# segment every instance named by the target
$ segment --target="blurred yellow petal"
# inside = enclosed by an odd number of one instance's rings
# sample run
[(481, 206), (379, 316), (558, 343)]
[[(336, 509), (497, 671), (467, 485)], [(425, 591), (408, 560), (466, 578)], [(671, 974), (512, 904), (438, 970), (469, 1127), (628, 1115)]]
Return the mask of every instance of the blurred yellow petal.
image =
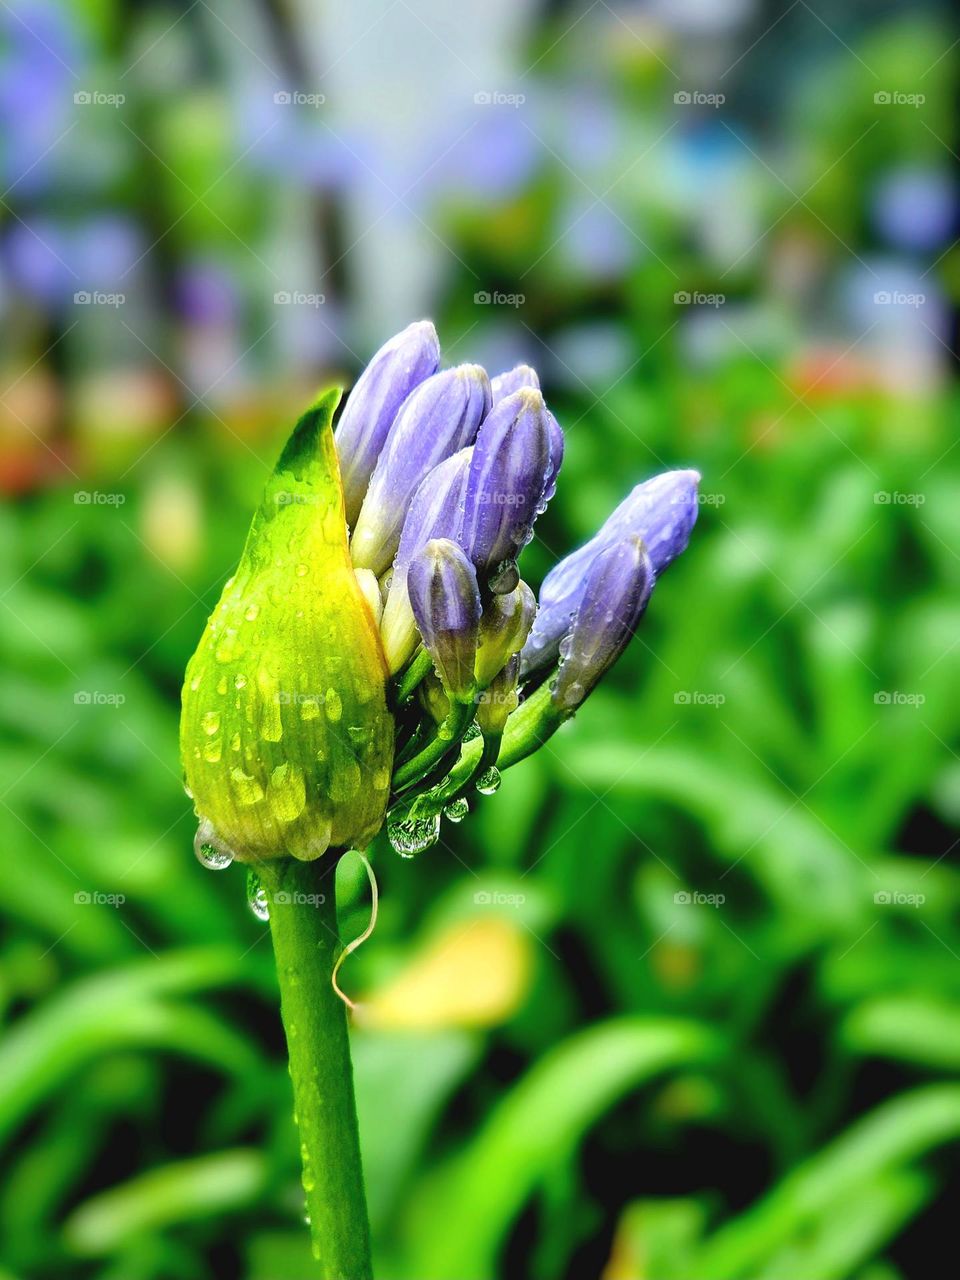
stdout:
[(389, 1029), (433, 1030), (451, 1028), (480, 1028), (501, 1024), (516, 1011), (528, 989), (531, 969), (531, 939), (524, 930), (499, 915), (454, 923), (432, 939), (390, 982), (361, 1001), (358, 1020), (365, 1026)]

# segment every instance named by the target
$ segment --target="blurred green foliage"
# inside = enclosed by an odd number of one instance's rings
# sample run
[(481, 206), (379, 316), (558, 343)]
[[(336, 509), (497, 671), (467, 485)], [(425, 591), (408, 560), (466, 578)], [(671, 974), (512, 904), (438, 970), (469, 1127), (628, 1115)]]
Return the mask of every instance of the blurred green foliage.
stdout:
[[(689, 551), (663, 579), (636, 643), (574, 722), (419, 861), (400, 861), (383, 841), (373, 852), (382, 901), (377, 932), (346, 964), (342, 981), (364, 1003), (353, 1046), (370, 1203), (381, 1280), (580, 1280), (913, 1280), (934, 1273), (960, 1178), (960, 929), (955, 848), (960, 817), (958, 408), (954, 390), (936, 378), (892, 387), (876, 350), (852, 368), (850, 336), (813, 353), (805, 320), (761, 310), (750, 329), (730, 307), (722, 351), (699, 360), (669, 298), (677, 287), (721, 288), (718, 270), (646, 191), (631, 206), (665, 261), (640, 254), (614, 284), (543, 267), (523, 284), (531, 303), (513, 327), (466, 302), (477, 282), (518, 286), (530, 261), (550, 247), (562, 178), (544, 173), (495, 209), (454, 204), (443, 223), (465, 269), (437, 301), (440, 336), (465, 359), (472, 344), (517, 341), (547, 364), (547, 395), (569, 434), (560, 488), (523, 563), (531, 581), (595, 528), (631, 484), (666, 465), (698, 465), (705, 499)], [(182, 670), (237, 555), (251, 508), (295, 410), (257, 405), (211, 417), (201, 407), (156, 439), (94, 438), (75, 472), (35, 486), (0, 513), (4, 566), (0, 699), (3, 854), (0, 1081), (0, 1278), (300, 1280), (310, 1268), (268, 933), (246, 908), (242, 873), (206, 874), (189, 855), (194, 820), (177, 765), (177, 707)], [(781, 229), (843, 257), (823, 218), (867, 253), (866, 197), (884, 164), (927, 135), (886, 116), (855, 163), (840, 165)], [(849, 62), (827, 105), (785, 123), (801, 191), (862, 132), (839, 102), (862, 104), (874, 82)], [(572, 324), (615, 331), (631, 358), (603, 382), (563, 377), (562, 339)], [(168, 156), (197, 186), (221, 152), (211, 119), (184, 109), (162, 121)], [(907, 90), (939, 46), (924, 29), (893, 30), (860, 51)], [(348, 858), (338, 870), (344, 934), (358, 935), (367, 922), (366, 876)], [(770, 287), (749, 262), (725, 286), (746, 302)], [(646, 65), (626, 77), (626, 99), (643, 116), (651, 73)], [(792, 200), (771, 181), (761, 201), (771, 223)], [(946, 133), (943, 101), (930, 89), (930, 127)]]

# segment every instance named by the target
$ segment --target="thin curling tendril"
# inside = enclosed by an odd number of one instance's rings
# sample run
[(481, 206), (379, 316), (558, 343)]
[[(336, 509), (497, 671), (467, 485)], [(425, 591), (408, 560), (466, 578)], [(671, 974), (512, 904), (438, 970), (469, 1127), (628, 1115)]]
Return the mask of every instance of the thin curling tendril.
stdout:
[(372, 935), (377, 922), (379, 897), (378, 885), (372, 866), (364, 853), (358, 851), (358, 855), (365, 869), (371, 889), (371, 913), (367, 927), (359, 936), (345, 946), (335, 964), (331, 976), (331, 984), (335, 993), (354, 1015), (359, 1006), (343, 991), (338, 982), (338, 973), (346, 958), (357, 949)]

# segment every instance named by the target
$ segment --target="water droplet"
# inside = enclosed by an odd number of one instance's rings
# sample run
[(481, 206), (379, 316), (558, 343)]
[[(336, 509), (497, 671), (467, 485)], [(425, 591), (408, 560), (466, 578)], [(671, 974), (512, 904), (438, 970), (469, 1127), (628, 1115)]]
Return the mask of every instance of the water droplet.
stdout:
[(241, 737), (239, 731), (233, 734), (231, 741), (231, 750), (237, 752), (241, 749)]
[(320, 709), (319, 704), (316, 698), (309, 697), (300, 703), (300, 715), (302, 720), (307, 721), (313, 720), (319, 717), (320, 713)]
[(443, 812), (445, 817), (452, 823), (457, 824), (461, 822), (469, 813), (469, 803), (465, 797), (460, 797), (452, 802), (444, 808)]
[(496, 766), (490, 766), (476, 781), (476, 790), (482, 795), (488, 796), (496, 793), (501, 786), (502, 778), (500, 773)]
[(391, 777), (389, 769), (385, 768), (378, 768), (373, 775), (373, 786), (375, 790), (381, 791), (387, 789), (390, 783)]
[(234, 852), (218, 836), (211, 822), (207, 819), (201, 819), (194, 841), (194, 850), (199, 863), (209, 870), (223, 870), (230, 866), (234, 859)]
[(269, 920), (269, 904), (266, 892), (256, 874), (252, 872), (248, 875), (247, 891), (248, 903), (251, 910), (258, 920), (265, 922)]
[(221, 718), (219, 712), (213, 711), (208, 711), (203, 715), (202, 722), (202, 726), (204, 731), (207, 735), (212, 737), (219, 731)]
[(246, 620), (253, 621), (259, 616), (259, 606), (255, 604), (251, 604), (246, 610), (244, 615)]
[(406, 818), (398, 821), (388, 822), (387, 831), (389, 841), (394, 850), (402, 857), (410, 858), (432, 846), (439, 839), (440, 815), (436, 814), (429, 817), (417, 819)]
[(233, 767), (230, 772), (230, 777), (236, 799), (240, 805), (247, 806), (257, 803), (264, 798), (264, 790), (258, 779), (254, 776), (246, 773), (238, 767)]
[(268, 788), (268, 802), (272, 811), (281, 822), (289, 823), (297, 819), (303, 811), (306, 797), (304, 776), (302, 771), (298, 766), (285, 762), (272, 771)]
[(204, 758), (208, 763), (217, 763), (220, 761), (222, 752), (222, 738), (217, 737), (205, 744), (203, 752)]
[(195, 692), (199, 689), (201, 682), (201, 675), (195, 675), (190, 682), (190, 689)]
[(491, 591), (495, 594), (506, 594), (514, 590), (520, 581), (516, 561), (508, 559), (499, 563), (493, 571), (488, 584)]
[(476, 720), (474, 720), (470, 725), (464, 735), (463, 742), (469, 742), (481, 736), (481, 730)]
[(341, 762), (332, 770), (329, 782), (330, 798), (336, 804), (344, 803), (359, 791), (361, 783), (361, 769), (355, 760), (349, 759)]
[(342, 701), (337, 691), (333, 687), (327, 689), (325, 700), (325, 706), (327, 718), (334, 722), (339, 721), (342, 715)]
[(227, 688), (227, 679), (225, 675), (219, 679), (217, 686), (217, 693), (222, 696), (226, 694)]
[(295, 572), (298, 577), (306, 576), (309, 572), (309, 567), (306, 563), (302, 563), (297, 564)]

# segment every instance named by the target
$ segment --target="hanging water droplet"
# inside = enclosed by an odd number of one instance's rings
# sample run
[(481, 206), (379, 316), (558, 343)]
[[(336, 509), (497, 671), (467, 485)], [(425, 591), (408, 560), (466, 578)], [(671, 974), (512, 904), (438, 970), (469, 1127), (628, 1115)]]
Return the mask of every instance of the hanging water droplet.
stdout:
[(207, 819), (201, 819), (194, 840), (194, 850), (199, 863), (209, 870), (223, 870), (230, 866), (234, 859), (234, 853), (217, 834), (211, 822)]
[(246, 686), (247, 682), (246, 676), (239, 672), (234, 679), (234, 685), (237, 690), (241, 690)]
[(269, 920), (269, 903), (266, 892), (256, 874), (252, 872), (248, 874), (247, 891), (248, 905), (258, 920), (265, 922)]
[(466, 731), (463, 738), (463, 742), (469, 742), (481, 736), (481, 730), (476, 720), (474, 720), (470, 725)]
[(204, 714), (202, 721), (202, 726), (205, 733), (209, 736), (213, 736), (219, 731), (221, 718), (219, 712), (213, 711), (209, 711)]
[(476, 780), (476, 789), (479, 794), (487, 796), (495, 794), (501, 786), (502, 778), (500, 773), (496, 766), (491, 766)]
[(519, 572), (515, 561), (508, 559), (499, 563), (494, 569), (489, 580), (489, 588), (495, 594), (506, 594), (514, 590), (519, 582)]
[(438, 840), (440, 827), (440, 815), (436, 814), (425, 818), (415, 819), (409, 818), (388, 822), (387, 831), (389, 841), (394, 850), (402, 857), (410, 858), (432, 846)]
[(451, 823), (458, 824), (469, 814), (469, 803), (465, 797), (461, 797), (454, 800), (444, 808), (443, 814)]
[(259, 606), (255, 604), (251, 604), (245, 612), (245, 619), (249, 621), (255, 621), (259, 613)]

